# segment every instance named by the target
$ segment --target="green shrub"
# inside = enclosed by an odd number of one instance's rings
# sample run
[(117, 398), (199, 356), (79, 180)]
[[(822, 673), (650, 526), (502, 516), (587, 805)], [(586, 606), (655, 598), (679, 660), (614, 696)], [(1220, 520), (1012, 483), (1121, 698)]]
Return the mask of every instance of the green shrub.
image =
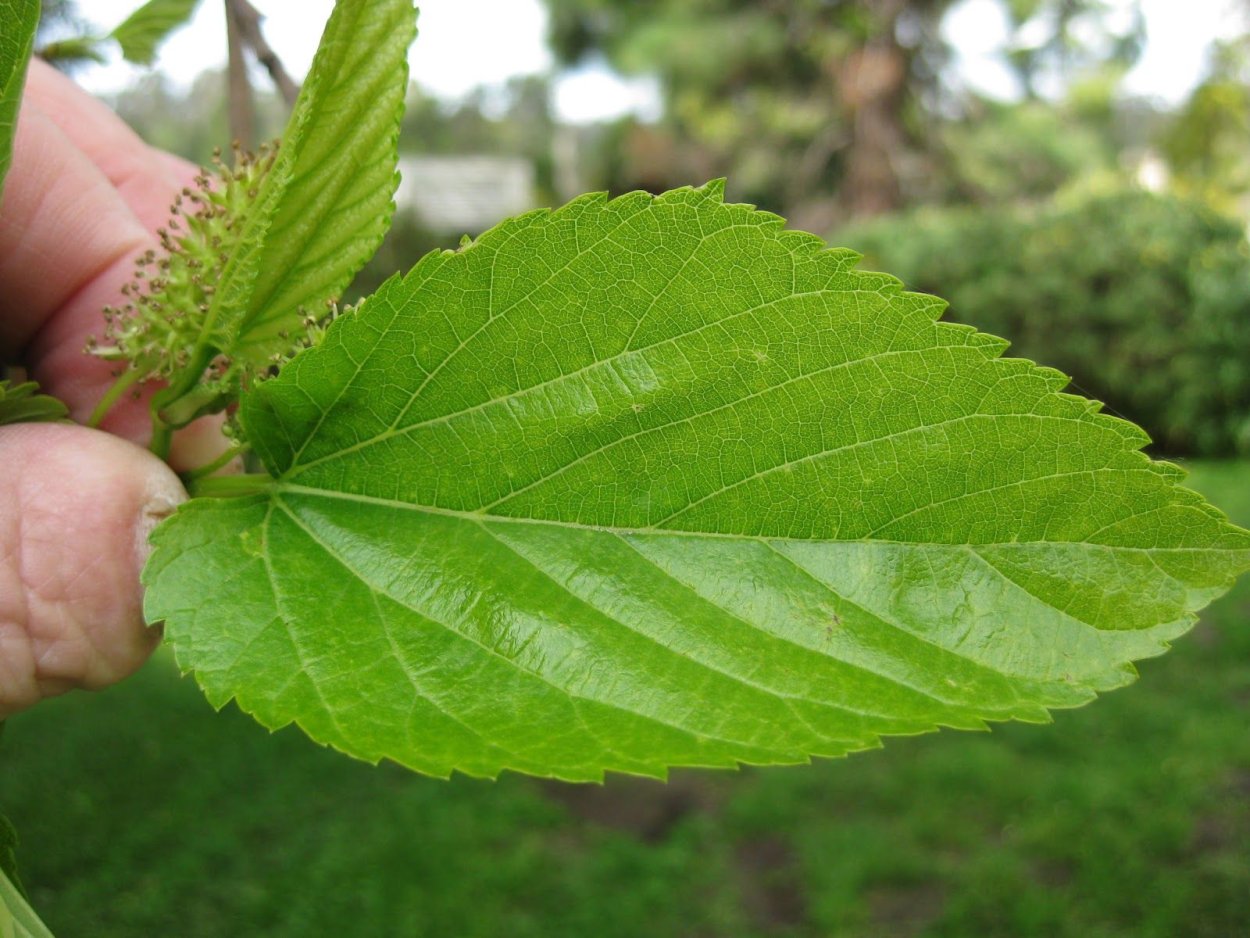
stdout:
[(1217, 455), (1250, 453), (1250, 250), (1241, 224), (1189, 201), (1137, 191), (1119, 191), (1033, 210), (929, 209), (840, 231), (833, 240), (866, 253), (865, 265), (900, 275), (910, 288), (950, 298), (952, 318), (1013, 339), (1012, 353), (1051, 365), (1072, 376), (1076, 390), (1106, 401), (1109, 409), (1145, 426), (1163, 453)]

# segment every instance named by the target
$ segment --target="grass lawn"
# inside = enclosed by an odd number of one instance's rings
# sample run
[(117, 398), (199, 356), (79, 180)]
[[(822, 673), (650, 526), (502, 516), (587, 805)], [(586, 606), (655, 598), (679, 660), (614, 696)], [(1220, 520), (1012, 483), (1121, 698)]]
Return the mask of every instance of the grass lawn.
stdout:
[[(919, 935), (952, 936), (1227, 936), (1246, 933), (1250, 901), (1250, 580), (1244, 580), (1166, 657), (1142, 663), (1140, 682), (1081, 710), (1057, 713), (1054, 726), (1004, 725), (987, 734), (946, 733), (888, 742), (886, 749), (807, 767), (677, 775), (669, 786), (618, 777), (602, 788), (552, 785), (510, 775), (498, 782), (423, 779), (392, 766), (372, 768), (320, 748), (291, 728), (271, 735), (232, 707), (217, 715), (163, 654), (126, 684), (99, 695), (71, 694), (11, 720), (0, 762), (0, 801), (24, 839), (18, 856), (35, 905), (60, 938), (127, 936), (552, 936)], [(1250, 524), (1250, 462), (1195, 465), (1192, 483), (1243, 524)]]

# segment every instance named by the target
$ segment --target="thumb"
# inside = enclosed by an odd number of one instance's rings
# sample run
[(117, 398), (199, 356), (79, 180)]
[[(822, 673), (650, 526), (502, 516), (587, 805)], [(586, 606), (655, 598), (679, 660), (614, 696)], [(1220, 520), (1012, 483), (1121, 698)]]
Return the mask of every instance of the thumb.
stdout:
[(187, 496), (178, 479), (166, 465), (142, 449), (111, 435), (77, 426), (54, 424), (30, 424), (0, 427), (0, 719), (72, 687), (102, 688), (132, 673), (146, 660), (160, 635), (143, 624), (139, 574), (147, 553), (147, 536), (153, 526)]

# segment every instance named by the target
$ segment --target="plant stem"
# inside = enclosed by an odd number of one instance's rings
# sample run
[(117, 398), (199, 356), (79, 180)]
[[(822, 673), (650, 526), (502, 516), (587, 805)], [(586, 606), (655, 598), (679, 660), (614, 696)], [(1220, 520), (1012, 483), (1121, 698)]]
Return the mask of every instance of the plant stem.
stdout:
[(86, 426), (94, 428), (98, 427), (105, 417), (130, 388), (141, 379), (142, 372), (135, 368), (131, 368), (122, 373), (102, 397), (89, 417)]
[(250, 450), (250, 445), (246, 443), (241, 443), (229, 449), (211, 462), (182, 474), (184, 483), (190, 485), (196, 481), (212, 475), (231, 461)]
[(220, 476), (210, 476), (190, 481), (188, 488), (190, 495), (198, 497), (235, 497), (261, 493), (267, 490), (273, 481), (272, 477), (264, 473)]
[(168, 460), (173, 430), (168, 425), (154, 421), (152, 437), (149, 447), (151, 452), (164, 461)]

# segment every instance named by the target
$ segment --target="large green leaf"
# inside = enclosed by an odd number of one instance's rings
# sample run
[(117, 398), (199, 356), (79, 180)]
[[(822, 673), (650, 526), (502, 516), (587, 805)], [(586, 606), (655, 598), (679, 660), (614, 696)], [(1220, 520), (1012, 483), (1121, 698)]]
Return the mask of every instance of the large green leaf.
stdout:
[(113, 30), (110, 36), (120, 44), (124, 59), (137, 64), (148, 66), (153, 64), (158, 49), (168, 36), (188, 22), (199, 4), (199, 0), (150, 0), (136, 10)]
[(38, 0), (0, 0), (0, 55), (0, 198), (3, 194), (3, 186), (10, 164), (17, 117), (28, 63), (38, 22), (40, 7)]
[(243, 400), (242, 423), (272, 477), (213, 483), (244, 498), (193, 500), (156, 532), (146, 607), (217, 706), (232, 698), (270, 728), (296, 721), (314, 738), (370, 761), (386, 757), (426, 772), (494, 775), (504, 768), (590, 780), (609, 770), (661, 775), (669, 766), (796, 762), (877, 745), (878, 737), (1010, 719), (1037, 721), (1132, 679), (1131, 660), (1159, 653), (1250, 561), (1250, 536), (1179, 484), (1181, 470), (1143, 457), (1141, 431), (1062, 391), (1063, 375), (1000, 355), (1005, 342), (937, 319), (941, 301), (903, 292), (892, 277), (853, 271), (857, 256), (783, 227), (778, 217), (723, 202), (717, 184), (662, 195), (592, 196), (504, 223), (461, 252), (434, 253), (333, 326), (325, 339)]

